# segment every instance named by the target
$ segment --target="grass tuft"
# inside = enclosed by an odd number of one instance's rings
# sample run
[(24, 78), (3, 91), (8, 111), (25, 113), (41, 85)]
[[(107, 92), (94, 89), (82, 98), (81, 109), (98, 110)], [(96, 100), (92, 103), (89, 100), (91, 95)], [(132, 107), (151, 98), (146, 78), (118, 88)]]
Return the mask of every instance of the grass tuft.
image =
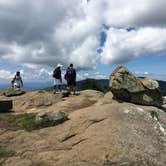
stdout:
[(24, 129), (28, 131), (30, 131), (34, 130), (48, 127), (55, 126), (56, 124), (54, 120), (48, 119), (40, 121), (36, 121), (36, 114), (32, 113), (24, 113), (26, 114), (13, 115), (8, 117), (7, 119), (8, 123), (12, 124), (13, 125), (19, 129)]
[(16, 152), (12, 150), (6, 149), (0, 147), (0, 158), (9, 157), (10, 157), (14, 156)]

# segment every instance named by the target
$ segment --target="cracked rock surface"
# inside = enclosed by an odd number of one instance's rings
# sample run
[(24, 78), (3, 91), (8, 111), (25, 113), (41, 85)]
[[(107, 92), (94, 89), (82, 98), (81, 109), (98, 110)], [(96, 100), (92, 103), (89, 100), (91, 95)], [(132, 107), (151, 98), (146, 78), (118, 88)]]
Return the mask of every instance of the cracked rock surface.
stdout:
[[(110, 92), (105, 96), (95, 91), (82, 92), (79, 96), (70, 97), (53, 104), (42, 109), (39, 107), (32, 108), (37, 112), (43, 111), (47, 108), (51, 111), (54, 107), (59, 109), (65, 107), (66, 110), (69, 109), (69, 120), (68, 120), (61, 124), (56, 126), (28, 132), (23, 130), (15, 130), (10, 126), (7, 128), (0, 124), (0, 147), (4, 147), (15, 150), (16, 154), (12, 157), (0, 158), (0, 165), (5, 166), (86, 166), (123, 166), (127, 165), (142, 166), (166, 166), (166, 113), (162, 110), (158, 108), (150, 106), (142, 106), (124, 102), (120, 103), (113, 100)], [(24, 112), (29, 112), (29, 109), (25, 109)], [(19, 111), (16, 113), (20, 113), (20, 109)]]

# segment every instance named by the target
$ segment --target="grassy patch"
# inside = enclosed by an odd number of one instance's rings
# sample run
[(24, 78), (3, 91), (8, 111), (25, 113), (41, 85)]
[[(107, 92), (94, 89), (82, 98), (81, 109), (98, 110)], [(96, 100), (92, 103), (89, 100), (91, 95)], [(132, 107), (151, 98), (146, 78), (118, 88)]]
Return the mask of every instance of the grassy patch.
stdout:
[(14, 156), (16, 152), (12, 150), (5, 149), (0, 147), (0, 158), (6, 157), (10, 157)]
[(47, 87), (49, 88), (45, 88), (38, 91), (39, 92), (43, 93), (41, 92), (47, 92), (52, 93), (53, 91), (53, 87)]
[(48, 119), (40, 121), (36, 121), (35, 118), (36, 118), (36, 114), (30, 113), (31, 114), (24, 113), (26, 114), (13, 115), (8, 116), (7, 120), (8, 122), (9, 123), (13, 125), (19, 129), (24, 129), (28, 131), (30, 131), (43, 128), (48, 127), (50, 127), (56, 125), (55, 121)]

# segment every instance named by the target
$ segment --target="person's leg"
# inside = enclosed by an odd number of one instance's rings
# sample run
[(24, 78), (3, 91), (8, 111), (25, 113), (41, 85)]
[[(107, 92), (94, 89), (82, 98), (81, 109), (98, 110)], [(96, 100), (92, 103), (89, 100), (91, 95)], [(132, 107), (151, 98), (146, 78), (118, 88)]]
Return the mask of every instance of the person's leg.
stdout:
[(70, 93), (71, 91), (71, 87), (69, 86), (67, 86), (67, 92)]
[(56, 91), (56, 79), (54, 79), (54, 81), (53, 92), (55, 95)]
[(62, 91), (60, 83), (58, 86), (59, 92), (61, 92)]
[(55, 95), (56, 91), (56, 85), (54, 85), (53, 88), (53, 92)]
[(77, 89), (77, 87), (75, 85), (73, 88), (74, 95), (76, 95)]
[(67, 84), (67, 85), (66, 89), (69, 94), (70, 94), (71, 88), (71, 83), (68, 79)]
[(57, 85), (57, 92), (61, 92), (61, 90), (62, 92), (61, 85)]
[(62, 81), (63, 80), (59, 79), (59, 91), (62, 92)]
[(60, 85), (56, 84), (56, 94), (58, 91), (58, 86)]

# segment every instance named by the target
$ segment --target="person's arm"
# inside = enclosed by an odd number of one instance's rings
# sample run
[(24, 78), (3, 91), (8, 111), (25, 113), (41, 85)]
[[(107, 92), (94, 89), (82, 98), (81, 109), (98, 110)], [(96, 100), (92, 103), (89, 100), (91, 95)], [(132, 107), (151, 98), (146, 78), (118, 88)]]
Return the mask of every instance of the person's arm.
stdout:
[(60, 71), (60, 78), (62, 84), (62, 80), (61, 69)]
[(15, 75), (11, 82), (12, 84), (13, 86), (16, 78)]
[(74, 68), (74, 78), (76, 81), (76, 70)]
[(65, 80), (68, 80), (68, 70), (67, 68), (65, 75)]
[(21, 80), (20, 79), (21, 83), (21, 87), (23, 87), (23, 83), (22, 78), (20, 78)]
[(12, 87), (14, 87), (14, 77), (11, 82)]

